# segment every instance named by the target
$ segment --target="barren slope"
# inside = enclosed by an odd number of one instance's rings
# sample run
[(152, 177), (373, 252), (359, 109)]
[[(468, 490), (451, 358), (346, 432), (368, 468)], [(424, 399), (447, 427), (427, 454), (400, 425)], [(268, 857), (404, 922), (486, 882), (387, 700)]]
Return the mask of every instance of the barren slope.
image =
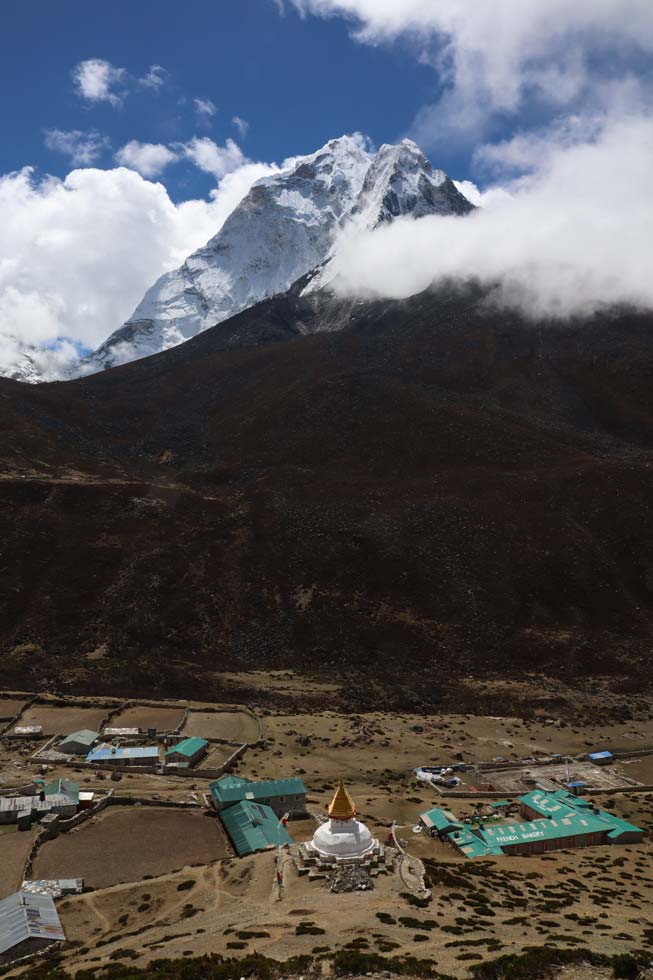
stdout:
[[(353, 671), (352, 698), (374, 698), (376, 682), (387, 697), (443, 703), (456, 698), (456, 678), (533, 670), (579, 683), (602, 674), (613, 686), (648, 683), (653, 580), (650, 465), (653, 427), (650, 316), (630, 314), (556, 326), (481, 310), (476, 291), (428, 293), (402, 303), (344, 304), (319, 294), (303, 299), (291, 294), (268, 301), (173, 350), (84, 380), (36, 387), (0, 382), (0, 529), (3, 573), (0, 595), (0, 682), (122, 691), (209, 693), (217, 671), (262, 664)], [(87, 659), (103, 643), (110, 657)], [(335, 331), (312, 335), (318, 323)]]

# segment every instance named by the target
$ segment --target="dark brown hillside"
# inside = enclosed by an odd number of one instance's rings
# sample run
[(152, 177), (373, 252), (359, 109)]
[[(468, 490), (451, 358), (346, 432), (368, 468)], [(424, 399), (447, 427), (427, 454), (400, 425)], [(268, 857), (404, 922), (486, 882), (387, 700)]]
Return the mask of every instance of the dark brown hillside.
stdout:
[[(653, 447), (653, 316), (630, 314), (559, 326), (527, 323), (512, 315), (484, 312), (472, 290), (423, 295), (402, 303), (340, 303), (328, 298), (277, 297), (164, 354), (76, 382), (33, 387), (0, 382), (0, 570), (0, 683), (159, 693), (217, 691), (216, 672), (241, 666), (328, 666), (339, 674), (354, 667), (361, 691), (370, 675), (396, 694), (442, 703), (456, 699), (456, 678), (534, 671), (582, 685), (591, 676), (609, 676), (612, 687), (646, 684), (650, 675), (653, 578), (651, 503)], [(87, 659), (99, 647), (106, 655)]]

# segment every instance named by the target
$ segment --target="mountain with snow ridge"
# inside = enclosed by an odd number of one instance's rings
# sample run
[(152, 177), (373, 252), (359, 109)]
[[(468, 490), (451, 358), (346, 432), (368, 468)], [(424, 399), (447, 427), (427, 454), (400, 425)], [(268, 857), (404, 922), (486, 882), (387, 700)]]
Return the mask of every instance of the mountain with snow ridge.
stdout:
[[(180, 268), (164, 274), (150, 288), (127, 322), (108, 337), (97, 349), (66, 368), (65, 378), (87, 375), (169, 349), (303, 280), (303, 289), (310, 293), (328, 285), (334, 274), (332, 261), (338, 247), (338, 234), (347, 224), (358, 230), (371, 230), (404, 214), (419, 218), (429, 215), (465, 215), (474, 208), (442, 170), (435, 170), (418, 146), (408, 138), (395, 145), (384, 145), (375, 153), (368, 152), (363, 137), (355, 135), (332, 140), (314, 154), (294, 159), (288, 169), (256, 181), (213, 238), (204, 246), (188, 257)], [(38, 351), (29, 350), (12, 373), (12, 378), (34, 383), (45, 379), (40, 373)]]
[(162, 276), (147, 292), (129, 320), (81, 363), (74, 374), (94, 372), (168, 349), (273, 295), (286, 291), (291, 285), (309, 273), (315, 273), (308, 290), (325, 285), (330, 277), (326, 269), (337, 243), (337, 233), (349, 220), (362, 229), (372, 229), (401, 215), (465, 215), (474, 208), (443, 171), (435, 170), (417, 145), (409, 140), (382, 146), (375, 155), (368, 152), (359, 136), (345, 136), (332, 140), (314, 154), (296, 159), (291, 168), (256, 182), (213, 239), (189, 257), (180, 268)]

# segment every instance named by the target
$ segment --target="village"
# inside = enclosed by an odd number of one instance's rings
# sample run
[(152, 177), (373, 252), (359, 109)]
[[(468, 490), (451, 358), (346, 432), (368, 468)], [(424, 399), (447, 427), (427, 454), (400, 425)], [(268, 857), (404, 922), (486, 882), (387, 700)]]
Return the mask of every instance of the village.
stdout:
[[(544, 910), (564, 916), (554, 932), (572, 947), (580, 941), (579, 921), (606, 914), (611, 928), (598, 930), (599, 942), (653, 944), (644, 909), (653, 885), (650, 869), (653, 778), (653, 720), (578, 730), (543, 720), (371, 713), (352, 715), (327, 710), (285, 713), (247, 703), (214, 704), (97, 699), (5, 692), (0, 703), (0, 965), (16, 970), (58, 950), (74, 970), (125, 957), (140, 965), (160, 956), (191, 956), (217, 952), (239, 956), (254, 950), (281, 960), (300, 953), (326, 957), (342, 949), (372, 950), (429, 957), (462, 978), (475, 957), (495, 949), (497, 930), (503, 946), (521, 948), (541, 935), (542, 925), (533, 920), (531, 935), (518, 911), (540, 899)], [(476, 869), (482, 869), (489, 886), (481, 899)], [(493, 919), (494, 938), (487, 932), (486, 908)]]

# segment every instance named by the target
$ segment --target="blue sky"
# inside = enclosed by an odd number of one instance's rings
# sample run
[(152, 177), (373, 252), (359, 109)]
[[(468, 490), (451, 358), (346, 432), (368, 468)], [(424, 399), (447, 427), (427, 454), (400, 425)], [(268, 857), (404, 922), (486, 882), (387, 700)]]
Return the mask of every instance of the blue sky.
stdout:
[[(75, 347), (94, 348), (129, 317), (149, 286), (215, 234), (255, 180), (270, 173), (289, 156), (310, 153), (335, 136), (361, 131), (376, 146), (410, 135), (454, 179), (469, 181), (463, 188), (483, 214), (456, 229), (456, 250), (447, 225), (438, 224), (428, 242), (419, 240), (427, 225), (408, 230), (410, 241), (396, 240), (401, 228), (385, 239), (390, 270), (418, 272), (415, 283), (396, 285), (400, 292), (433, 281), (447, 258), (447, 275), (467, 275), (492, 259), (488, 277), (519, 282), (522, 296), (538, 284), (538, 303), (547, 310), (625, 300), (653, 303), (649, 273), (653, 227), (649, 188), (653, 143), (653, 0), (303, 0), (9, 0), (0, 2), (0, 229), (0, 374), (12, 372), (27, 350), (48, 349), (56, 366), (75, 356)], [(361, 252), (360, 275), (375, 274), (365, 288), (387, 288), (390, 271)], [(396, 248), (409, 255), (416, 241), (419, 255), (400, 265)]]
[[(302, 18), (290, 8), (282, 18), (272, 0), (242, 0), (213, 3), (202, 0), (114, 0), (109, 4), (69, 0), (64, 5), (41, 1), (3, 0), (0, 45), (0, 110), (6, 132), (0, 148), (0, 173), (30, 165), (63, 177), (69, 168), (64, 156), (44, 146), (44, 130), (95, 130), (109, 138), (114, 151), (130, 140), (167, 144), (190, 139), (193, 135), (208, 136), (222, 145), (227, 137), (236, 138), (249, 158), (267, 161), (314, 150), (335, 135), (361, 130), (377, 143), (397, 140), (405, 133), (419, 108), (433, 96), (433, 70), (415, 60), (409, 42), (380, 46), (360, 45), (350, 37), (350, 25), (341, 19)], [(152, 64), (165, 68), (165, 80), (157, 92), (133, 85), (118, 109), (106, 101), (88, 105), (80, 98), (70, 75), (76, 64), (88, 58), (104, 59), (136, 78), (145, 76)], [(214, 181), (190, 165), (169, 169), (164, 180), (174, 198), (205, 194)], [(211, 119), (200, 120), (192, 105), (195, 98), (210, 99), (219, 109)], [(250, 128), (244, 138), (231, 122), (234, 115), (246, 120)], [(113, 155), (108, 147), (97, 159), (98, 165), (109, 166)], [(465, 163), (453, 156), (445, 164), (460, 169)]]

